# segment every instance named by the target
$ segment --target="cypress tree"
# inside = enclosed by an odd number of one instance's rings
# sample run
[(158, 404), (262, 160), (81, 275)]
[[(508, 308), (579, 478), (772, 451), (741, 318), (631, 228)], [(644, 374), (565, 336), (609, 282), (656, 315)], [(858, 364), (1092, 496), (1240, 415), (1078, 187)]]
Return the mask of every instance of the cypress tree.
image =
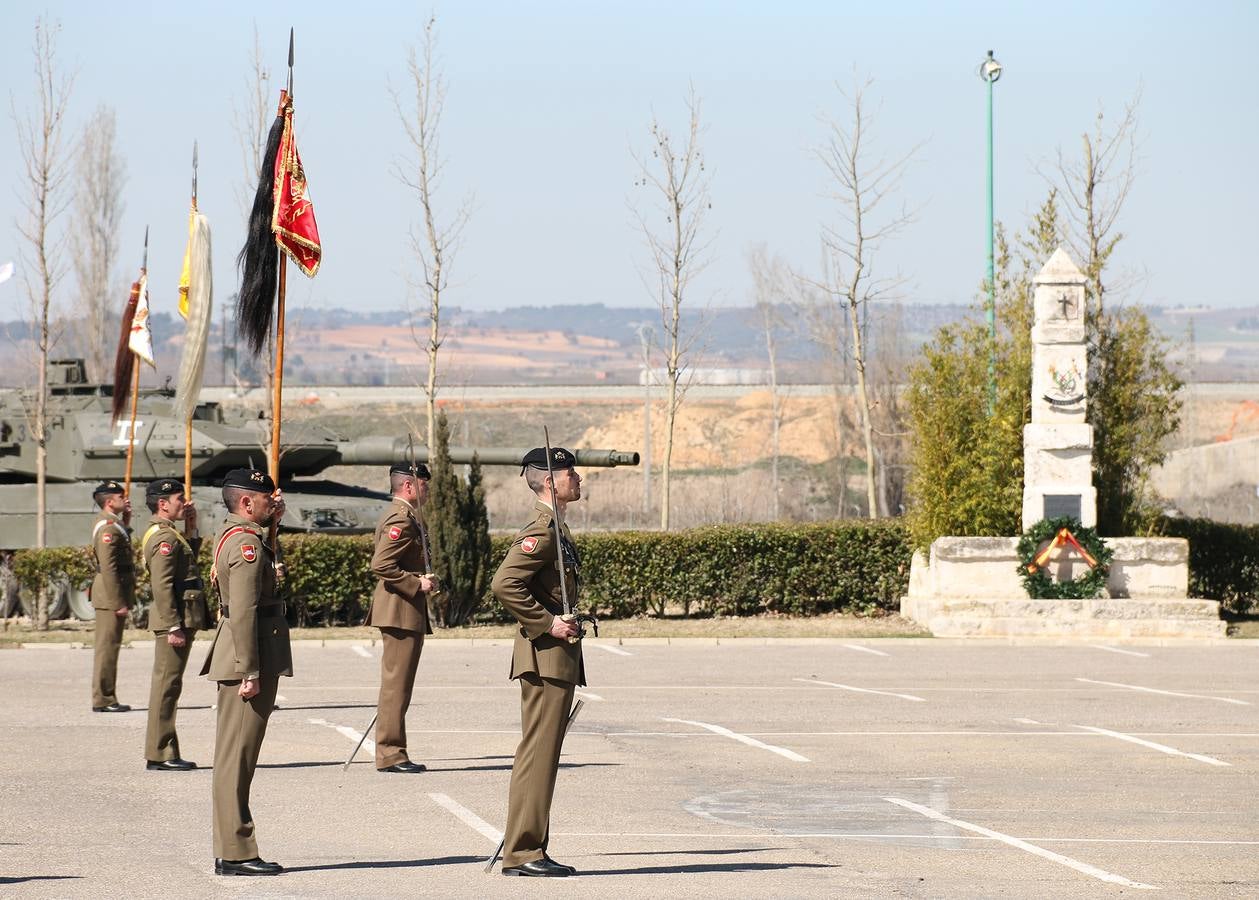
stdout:
[(450, 430), (446, 415), (442, 410), (436, 423), (434, 445), (430, 450), (431, 483), (426, 515), (432, 546), (432, 565), (442, 584), (442, 591), (429, 597), (430, 618), (438, 627), (454, 627), (468, 622), (477, 609), (488, 587), (490, 577), (491, 550), (480, 460), (473, 459), (467, 481), (460, 477), (450, 459), (449, 446)]

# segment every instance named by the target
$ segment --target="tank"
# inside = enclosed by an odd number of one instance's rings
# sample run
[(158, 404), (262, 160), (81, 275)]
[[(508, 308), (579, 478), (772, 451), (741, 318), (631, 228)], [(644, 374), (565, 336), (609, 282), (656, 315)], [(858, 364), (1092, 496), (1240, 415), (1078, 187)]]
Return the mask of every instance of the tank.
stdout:
[[(49, 361), (49, 380), (46, 501), (47, 546), (84, 546), (97, 514), (85, 485), (124, 479), (130, 423), (128, 416), (110, 424), (111, 385), (88, 383), (82, 359)], [(354, 534), (371, 532), (389, 498), (384, 492), (319, 478), (329, 468), (346, 465), (386, 466), (408, 457), (408, 437), (379, 435), (348, 442), (318, 428), (295, 423), (285, 426), (280, 463), (280, 484), (288, 508), (280, 526), (283, 532)], [(219, 487), (226, 472), (239, 467), (266, 468), (270, 424), (261, 414), (228, 413), (215, 402), (198, 405), (192, 423), (192, 482), (203, 534), (212, 534), (225, 516)], [(0, 553), (35, 546), (36, 480), (35, 447), (27, 417), (34, 400), (30, 391), (0, 392)], [(144, 483), (164, 477), (184, 479), (184, 423), (171, 416), (174, 392), (167, 388), (141, 389), (138, 399), (132, 472), (133, 527), (146, 528), (150, 516), (143, 502)], [(468, 463), (475, 455), (483, 465), (519, 465), (528, 448), (449, 448), (452, 462)], [(638, 465), (639, 453), (610, 450), (576, 450), (577, 465), (591, 467)], [(428, 448), (417, 443), (414, 448), (416, 462), (428, 462)]]

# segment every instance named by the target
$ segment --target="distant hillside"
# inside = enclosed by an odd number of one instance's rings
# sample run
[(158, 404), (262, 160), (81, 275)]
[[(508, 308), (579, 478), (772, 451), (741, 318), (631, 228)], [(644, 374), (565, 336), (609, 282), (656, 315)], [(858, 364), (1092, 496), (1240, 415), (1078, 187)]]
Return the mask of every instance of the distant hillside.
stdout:
[[(659, 311), (650, 307), (625, 308), (588, 304), (481, 311), (453, 307), (445, 312), (446, 341), (442, 349), (443, 377), (450, 383), (637, 383), (642, 363), (639, 326), (651, 328), (657, 347), (663, 336)], [(388, 385), (421, 383), (427, 370), (421, 346), (426, 336), (426, 320), (413, 318), (405, 309), (367, 312), (341, 308), (325, 309), (292, 309), (287, 323), (286, 376), (296, 383)], [(1150, 318), (1172, 343), (1171, 355), (1191, 381), (1259, 381), (1259, 308), (1228, 309), (1149, 307)], [(758, 312), (750, 307), (684, 311), (683, 333), (697, 334), (693, 362), (706, 368), (747, 373), (766, 367), (765, 336)], [(881, 358), (910, 359), (940, 326), (980, 313), (973, 306), (925, 304), (882, 304), (870, 310), (870, 352)], [(785, 308), (780, 311), (785, 325), (775, 331), (782, 380), (795, 382), (824, 380), (827, 351), (813, 339), (800, 311)], [(216, 316), (207, 371), (207, 384), (257, 384), (263, 380), (260, 367), (237, 346), (233, 323)], [(182, 321), (166, 312), (151, 317), (158, 357), (157, 372), (144, 368), (145, 384), (158, 384), (177, 373), (183, 330)], [(11, 322), (5, 327), (21, 361), (0, 380), (10, 385), (32, 383), (29, 330), (25, 323)], [(63, 321), (56, 356), (80, 355), (70, 336), (79, 331)], [(118, 327), (116, 320), (105, 329), (112, 335)], [(846, 345), (846, 325), (838, 322)]]

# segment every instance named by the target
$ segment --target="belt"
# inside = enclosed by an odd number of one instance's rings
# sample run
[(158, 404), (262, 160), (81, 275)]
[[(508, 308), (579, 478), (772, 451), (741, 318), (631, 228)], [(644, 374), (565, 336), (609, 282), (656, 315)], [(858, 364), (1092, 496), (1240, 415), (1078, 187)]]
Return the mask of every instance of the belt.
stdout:
[[(277, 617), (283, 617), (286, 612), (284, 603), (275, 603), (273, 604), (268, 604), (257, 607), (257, 616), (260, 618)], [(222, 607), (219, 614), (224, 618), (230, 618), (228, 607)]]

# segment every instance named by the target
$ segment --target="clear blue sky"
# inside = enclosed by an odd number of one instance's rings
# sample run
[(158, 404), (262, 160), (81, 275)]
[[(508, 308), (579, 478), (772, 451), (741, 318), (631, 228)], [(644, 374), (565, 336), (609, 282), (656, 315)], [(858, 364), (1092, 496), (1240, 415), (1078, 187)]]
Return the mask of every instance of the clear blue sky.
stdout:
[[(1251, 272), (1259, 234), (1259, 102), (1259, 5), (1253, 2), (801, 3), (634, 2), (448, 3), (439, 6), (440, 58), (449, 89), (442, 137), (448, 164), (438, 210), (476, 196), (447, 301), (473, 309), (586, 301), (635, 306), (651, 302), (636, 272), (646, 254), (627, 204), (635, 192), (631, 148), (645, 148), (653, 109), (666, 125), (683, 128), (688, 83), (702, 97), (712, 196), (713, 263), (694, 283), (694, 301), (742, 305), (749, 297), (745, 249), (762, 240), (800, 269), (815, 268), (820, 225), (834, 219), (822, 170), (810, 154), (826, 134), (818, 117), (844, 114), (835, 83), (850, 84), (855, 70), (873, 77), (882, 108), (875, 139), (890, 154), (926, 142), (903, 187), (906, 202), (923, 208), (916, 224), (885, 251), (882, 265), (910, 277), (909, 300), (968, 302), (982, 279), (985, 248), (983, 198), (984, 89), (974, 70), (990, 47), (1006, 68), (997, 88), (997, 218), (1019, 227), (1046, 194), (1036, 166), (1052, 160), (1058, 146), (1075, 155), (1100, 103), (1113, 114), (1142, 86), (1140, 175), (1122, 222), (1127, 235), (1115, 264), (1145, 274), (1137, 301), (1235, 306), (1259, 303)], [(294, 305), (394, 308), (404, 303), (408, 228), (417, 206), (389, 169), (406, 147), (386, 86), (405, 84), (405, 47), (418, 41), (429, 7), (394, 3), (10, 3), (0, 12), (4, 45), (0, 74), (20, 111), (30, 103), (32, 26), (40, 11), (62, 21), (61, 58), (78, 69), (70, 119), (77, 127), (100, 102), (115, 107), (128, 178), (121, 278), (133, 278), (145, 225), (152, 226), (150, 269), (157, 308), (172, 303), (184, 242), (191, 143), (200, 141), (201, 207), (214, 226), (216, 294), (221, 303), (233, 290), (244, 219), (233, 189), (244, 177), (230, 111), (245, 89), (254, 20), (279, 90), (290, 23), (297, 26), (296, 100), (300, 142), (325, 248), (325, 265), (314, 281), (292, 280)], [(16, 257), (19, 163), (11, 119), (0, 132), (0, 263)], [(16, 314), (16, 279), (0, 287), (0, 319)], [(69, 300), (75, 284), (67, 278), (59, 296)]]

